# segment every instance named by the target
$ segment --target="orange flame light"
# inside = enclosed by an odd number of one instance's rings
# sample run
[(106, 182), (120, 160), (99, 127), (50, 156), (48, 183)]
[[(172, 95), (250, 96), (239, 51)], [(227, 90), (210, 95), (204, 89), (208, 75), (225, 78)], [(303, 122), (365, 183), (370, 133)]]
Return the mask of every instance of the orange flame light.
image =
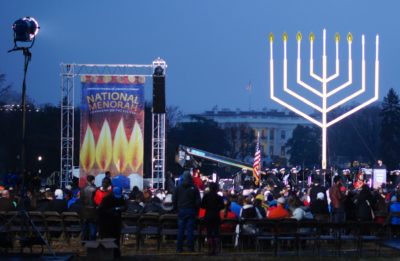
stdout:
[(114, 136), (113, 158), (113, 161), (115, 165), (118, 172), (124, 172), (128, 164), (126, 152), (127, 152), (128, 141), (126, 136), (125, 131), (123, 120), (122, 118), (121, 118)]
[(139, 170), (143, 163), (143, 137), (142, 132), (140, 126), (136, 120), (131, 134), (128, 147), (128, 158), (130, 166), (134, 172), (138, 173)]
[(100, 170), (105, 171), (109, 166), (112, 160), (113, 153), (112, 148), (112, 137), (110, 127), (107, 120), (105, 120), (102, 127), (97, 143), (96, 148), (96, 162)]
[(95, 160), (95, 142), (93, 133), (89, 125), (88, 124), (86, 131), (83, 141), (80, 153), (80, 161), (81, 165), (85, 172), (87, 172), (91, 169), (94, 164)]

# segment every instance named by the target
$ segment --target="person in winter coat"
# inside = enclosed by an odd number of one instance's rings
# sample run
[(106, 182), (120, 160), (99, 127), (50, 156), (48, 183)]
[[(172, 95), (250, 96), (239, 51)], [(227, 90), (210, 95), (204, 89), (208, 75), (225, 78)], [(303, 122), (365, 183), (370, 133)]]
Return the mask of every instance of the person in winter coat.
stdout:
[(187, 236), (187, 244), (189, 251), (194, 252), (194, 234), (193, 234), (195, 222), (201, 202), (199, 190), (194, 186), (192, 178), (189, 171), (185, 171), (181, 178), (181, 182), (175, 190), (173, 196), (173, 201), (174, 207), (178, 213), (178, 229), (177, 248), (177, 252), (183, 252), (183, 241), (185, 229)]
[(367, 185), (363, 185), (357, 198), (356, 202), (356, 206), (357, 220), (360, 221), (372, 221), (374, 217), (373, 216), (372, 199), (372, 195), (370, 189)]
[(123, 197), (122, 193), (122, 189), (119, 187), (114, 187), (112, 193), (110, 193), (103, 198), (98, 209), (98, 216), (99, 234), (100, 238), (114, 238), (116, 243), (118, 247), (114, 251), (114, 257), (120, 257), (120, 240), (122, 224), (122, 217), (121, 213), (126, 210), (127, 206), (126, 201)]
[(329, 221), (329, 210), (327, 202), (325, 198), (325, 194), (322, 192), (318, 192), (317, 195), (316, 200), (311, 204), (310, 208), (313, 215), (316, 220), (321, 221)]
[(220, 225), (221, 221), (220, 216), (220, 212), (224, 207), (223, 197), (217, 194), (218, 190), (218, 184), (214, 183), (209, 183), (209, 191), (204, 196), (201, 203), (201, 208), (205, 209), (204, 223), (206, 224), (207, 233), (208, 251), (209, 255), (213, 255), (217, 254), (217, 250), (219, 245), (220, 237)]
[(87, 185), (82, 189), (81, 194), (81, 200), (82, 206), (81, 217), (83, 221), (82, 234), (82, 240), (96, 240), (97, 226), (96, 222), (97, 218), (96, 206), (94, 200), (94, 194), (96, 190), (96, 186), (94, 184), (95, 177), (92, 175), (88, 175), (86, 179), (87, 179)]

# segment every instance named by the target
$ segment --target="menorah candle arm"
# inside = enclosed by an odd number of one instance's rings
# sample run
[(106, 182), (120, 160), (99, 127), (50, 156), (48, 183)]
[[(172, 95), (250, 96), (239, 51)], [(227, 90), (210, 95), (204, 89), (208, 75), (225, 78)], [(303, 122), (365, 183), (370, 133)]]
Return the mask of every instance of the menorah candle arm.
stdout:
[(314, 36), (312, 33), (310, 36), (310, 64), (309, 69), (310, 67), (310, 73), (309, 71), (310, 76), (320, 82), (322, 82), (322, 78), (316, 74), (314, 72), (314, 65), (313, 54), (314, 50), (313, 46), (314, 40)]
[(297, 67), (296, 65), (297, 71), (297, 83), (302, 86), (306, 89), (319, 96), (320, 97), (322, 97), (322, 93), (309, 85), (302, 81), (301, 76), (301, 35), (299, 32), (297, 35)]
[(339, 55), (338, 57), (339, 49), (339, 42), (337, 39), (335, 45), (336, 52), (335, 59), (335, 73), (329, 77), (328, 78), (326, 81), (327, 83), (335, 79), (339, 76), (340, 73), (339, 68)]

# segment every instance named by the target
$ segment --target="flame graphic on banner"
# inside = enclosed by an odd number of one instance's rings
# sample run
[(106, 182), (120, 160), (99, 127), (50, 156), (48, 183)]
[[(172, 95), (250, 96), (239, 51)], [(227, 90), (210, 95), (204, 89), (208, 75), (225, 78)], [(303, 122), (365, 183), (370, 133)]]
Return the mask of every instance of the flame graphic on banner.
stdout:
[(138, 173), (143, 162), (143, 137), (141, 129), (139, 124), (135, 120), (134, 128), (133, 128), (129, 143), (128, 150), (128, 158), (130, 166), (134, 172)]
[(112, 160), (113, 153), (112, 148), (112, 137), (110, 128), (109, 124), (107, 120), (105, 120), (101, 129), (99, 137), (97, 142), (96, 149), (96, 162), (100, 170), (103, 171), (107, 170)]
[(93, 133), (89, 125), (88, 124), (86, 131), (83, 141), (80, 153), (80, 159), (81, 165), (85, 172), (87, 172), (91, 169), (94, 164), (95, 160), (95, 142)]
[(114, 136), (113, 158), (114, 163), (118, 172), (124, 172), (126, 168), (128, 163), (126, 159), (127, 157), (127, 151), (128, 141), (125, 132), (124, 124), (122, 118), (121, 118)]

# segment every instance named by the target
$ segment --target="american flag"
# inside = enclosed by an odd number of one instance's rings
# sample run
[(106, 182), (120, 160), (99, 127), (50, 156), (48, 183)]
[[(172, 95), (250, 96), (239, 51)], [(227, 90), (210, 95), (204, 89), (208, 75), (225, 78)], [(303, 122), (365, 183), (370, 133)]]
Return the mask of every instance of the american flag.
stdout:
[(259, 132), (258, 134), (256, 148), (254, 159), (253, 168), (253, 175), (255, 179), (255, 184), (258, 185), (259, 183), (260, 172), (261, 166), (261, 153), (259, 141)]

